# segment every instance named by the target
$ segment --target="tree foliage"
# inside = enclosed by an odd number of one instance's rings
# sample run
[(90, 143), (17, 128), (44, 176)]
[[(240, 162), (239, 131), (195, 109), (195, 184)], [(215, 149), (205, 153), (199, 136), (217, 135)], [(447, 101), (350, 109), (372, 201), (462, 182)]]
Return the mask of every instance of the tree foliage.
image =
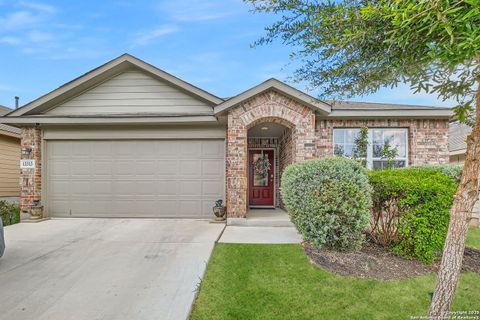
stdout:
[(459, 277), (468, 225), (468, 220), (478, 195), (479, 183), (480, 159), (480, 0), (326, 0), (243, 0), (254, 4), (254, 11), (281, 14), (279, 21), (268, 27), (266, 35), (255, 44), (265, 44), (279, 38), (293, 47), (292, 58), (300, 60), (301, 64), (294, 74), (294, 80), (308, 82), (327, 96), (345, 98), (373, 93), (383, 87), (394, 87), (401, 83), (406, 83), (417, 92), (421, 91), (437, 94), (440, 99), (455, 99), (458, 104), (455, 109), (458, 119), (463, 122), (473, 116), (476, 107), (476, 119), (472, 132), (467, 138), (466, 161), (450, 214), (451, 216), (436, 288), (430, 309), (430, 316), (437, 318), (447, 318)]
[(368, 127), (364, 126), (362, 128), (361, 126), (359, 133), (355, 138), (354, 140), (355, 146), (353, 150), (353, 159), (357, 160), (363, 167), (366, 167), (367, 151), (369, 143), (368, 140)]
[(455, 99), (458, 103), (456, 110), (459, 119), (463, 121), (467, 115), (473, 111), (474, 94), (480, 75), (480, 68), (477, 60), (480, 50), (480, 0), (449, 1), (445, 0), (418, 1), (410, 0), (389, 0), (369, 1), (347, 0), (338, 1), (292, 0), (244, 0), (253, 4), (255, 12), (266, 12), (281, 15), (279, 21), (266, 28), (267, 34), (256, 42), (255, 45), (268, 43), (278, 38), (288, 45), (292, 45), (292, 58), (300, 60), (300, 66), (294, 73), (294, 81), (306, 81), (314, 88), (319, 88), (323, 96), (331, 98), (349, 98), (353, 96), (371, 94), (383, 87), (394, 87), (401, 83), (406, 83), (417, 92), (422, 91), (438, 95), (442, 99)]

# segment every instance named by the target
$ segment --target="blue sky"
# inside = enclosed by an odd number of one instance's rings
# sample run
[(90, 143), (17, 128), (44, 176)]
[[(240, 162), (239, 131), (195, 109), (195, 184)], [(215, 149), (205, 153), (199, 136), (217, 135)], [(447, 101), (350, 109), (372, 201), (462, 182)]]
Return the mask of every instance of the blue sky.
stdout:
[[(114, 1), (59, 1), (28, 1), (0, 0), (0, 104), (12, 107), (15, 94), (21, 97), (22, 105), (123, 53), (127, 52), (218, 96), (227, 97), (237, 94), (271, 77), (286, 81), (292, 70), (288, 56), (290, 49), (279, 43), (251, 49), (250, 44), (264, 34), (264, 27), (275, 21), (275, 16), (250, 13), (251, 7), (240, 0), (208, 0)], [(451, 102), (442, 102), (427, 94), (413, 95), (407, 87), (403, 86), (393, 90), (383, 89), (371, 96), (352, 99), (358, 101), (364, 101), (451, 106)], [(294, 84), (298, 89), (306, 90), (307, 84)]]

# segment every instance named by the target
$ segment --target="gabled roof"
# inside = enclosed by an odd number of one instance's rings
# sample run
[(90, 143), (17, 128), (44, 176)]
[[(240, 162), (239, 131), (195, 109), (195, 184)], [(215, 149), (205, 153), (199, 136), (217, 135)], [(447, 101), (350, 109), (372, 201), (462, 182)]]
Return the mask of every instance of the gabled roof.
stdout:
[(424, 118), (447, 119), (451, 118), (453, 116), (453, 112), (451, 108), (429, 106), (398, 104), (382, 103), (362, 102), (340, 101), (331, 101), (329, 102), (332, 106), (332, 111), (328, 116), (328, 118), (345, 118), (350, 119), (373, 118), (387, 118), (420, 119)]
[(264, 82), (233, 97), (218, 105), (214, 109), (214, 113), (217, 114), (221, 113), (244, 101), (269, 90), (273, 90), (278, 92), (304, 104), (319, 112), (327, 114), (331, 112), (331, 107), (329, 104), (315, 98), (280, 81), (274, 78), (272, 78)]
[(397, 104), (388, 103), (368, 102), (341, 101), (328, 101), (332, 106), (332, 110), (437, 110), (441, 107), (419, 105)]
[[(11, 136), (19, 137), (21, 130), (18, 128), (0, 123), (0, 134), (3, 130), (3, 132), (12, 133), (7, 135)], [(5, 116), (3, 115), (10, 113), (12, 110), (10, 108), (0, 105), (0, 117)], [(0, 120), (1, 122), (1, 118)]]
[(94, 69), (75, 79), (44, 95), (20, 108), (11, 112), (6, 116), (16, 116), (29, 115), (46, 110), (81, 93), (98, 84), (130, 68), (137, 68), (174, 86), (212, 105), (216, 105), (224, 101), (224, 100), (176, 77), (129, 54), (124, 54)]

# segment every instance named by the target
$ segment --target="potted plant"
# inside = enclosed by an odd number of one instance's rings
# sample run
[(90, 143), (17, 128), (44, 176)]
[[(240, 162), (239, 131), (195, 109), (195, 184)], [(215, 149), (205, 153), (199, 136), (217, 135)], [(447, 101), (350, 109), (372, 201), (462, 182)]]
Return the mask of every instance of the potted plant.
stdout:
[(226, 211), (226, 207), (222, 205), (223, 201), (223, 200), (220, 199), (215, 202), (215, 206), (213, 208), (213, 212), (215, 216), (215, 220), (218, 221), (224, 221), (225, 219)]

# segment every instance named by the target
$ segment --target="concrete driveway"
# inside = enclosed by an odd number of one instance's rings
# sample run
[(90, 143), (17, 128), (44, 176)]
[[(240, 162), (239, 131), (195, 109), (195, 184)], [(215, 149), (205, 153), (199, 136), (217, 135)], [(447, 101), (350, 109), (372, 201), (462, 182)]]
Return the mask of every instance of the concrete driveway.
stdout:
[(13, 225), (5, 228), (7, 248), (4, 257), (0, 259), (0, 319), (63, 319), (184, 319), (188, 317), (197, 287), (203, 275), (214, 245), (224, 226), (217, 224), (210, 224), (206, 221), (183, 220), (127, 219), (55, 219), (38, 223)]

